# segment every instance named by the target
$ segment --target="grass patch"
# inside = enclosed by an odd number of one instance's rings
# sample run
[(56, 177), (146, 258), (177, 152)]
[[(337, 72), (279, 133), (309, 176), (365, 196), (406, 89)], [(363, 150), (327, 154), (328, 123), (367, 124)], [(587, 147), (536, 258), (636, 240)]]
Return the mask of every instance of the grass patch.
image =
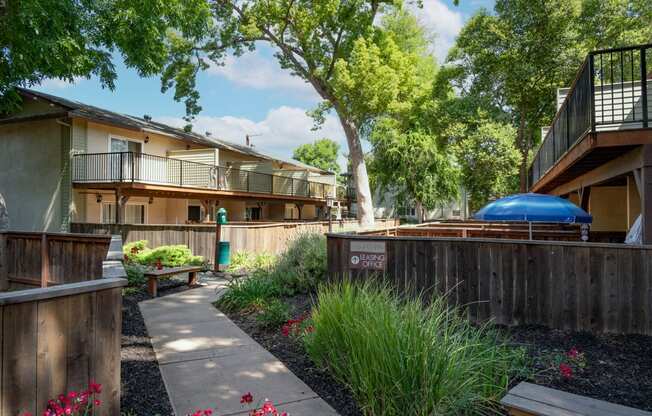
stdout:
[(525, 350), (508, 347), (488, 326), (475, 327), (462, 318), (458, 310), (450, 309), (442, 297), (434, 298), (430, 306), (424, 307), (419, 300), (398, 299), (390, 289), (369, 284), (342, 284), (322, 287), (318, 294), (318, 303), (312, 314), (313, 331), (303, 337), (309, 355), (317, 364), (329, 369), (336, 379), (349, 386), (357, 402), (366, 415), (476, 415), (497, 413), (497, 402), (507, 388), (510, 378), (526, 368)]

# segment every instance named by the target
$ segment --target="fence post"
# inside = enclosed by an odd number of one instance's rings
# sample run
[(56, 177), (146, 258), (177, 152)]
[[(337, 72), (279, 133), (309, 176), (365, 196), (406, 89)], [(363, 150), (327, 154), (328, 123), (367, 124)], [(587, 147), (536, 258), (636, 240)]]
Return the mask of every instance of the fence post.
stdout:
[(647, 79), (646, 56), (646, 48), (644, 47), (640, 49), (641, 59), (640, 58), (641, 65), (641, 90), (642, 100), (643, 122), (643, 128), (647, 128), (649, 119), (648, 114), (647, 86)]
[(246, 171), (246, 182), (247, 192), (250, 192), (250, 177), (251, 175), (249, 171)]
[(47, 287), (49, 278), (49, 250), (47, 234), (44, 232), (41, 239), (41, 287), (43, 288)]
[(131, 166), (131, 180), (132, 184), (134, 182), (135, 172), (135, 154), (132, 152), (130, 152)]

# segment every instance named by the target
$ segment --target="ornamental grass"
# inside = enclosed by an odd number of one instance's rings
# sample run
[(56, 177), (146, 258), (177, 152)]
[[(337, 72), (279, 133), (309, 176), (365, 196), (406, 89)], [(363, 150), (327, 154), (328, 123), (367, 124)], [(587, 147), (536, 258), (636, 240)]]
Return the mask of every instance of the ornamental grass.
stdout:
[(424, 307), (420, 300), (402, 299), (387, 287), (370, 284), (343, 283), (319, 288), (317, 305), (312, 314), (313, 331), (303, 337), (308, 353), (317, 364), (330, 370), (336, 379), (348, 386), (365, 415), (481, 415), (498, 413), (496, 404), (506, 390), (511, 377), (526, 369), (524, 350), (508, 346), (487, 326), (474, 326), (463, 317), (459, 310), (449, 308), (443, 297), (435, 297), (429, 305)]

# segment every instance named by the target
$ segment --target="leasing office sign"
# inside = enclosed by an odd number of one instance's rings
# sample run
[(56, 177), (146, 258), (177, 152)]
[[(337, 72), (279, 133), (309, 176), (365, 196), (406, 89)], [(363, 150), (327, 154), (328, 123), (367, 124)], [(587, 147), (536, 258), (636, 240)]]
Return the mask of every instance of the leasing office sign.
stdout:
[(351, 269), (374, 270), (384, 270), (386, 265), (386, 243), (383, 241), (350, 241), (350, 248), (349, 265)]

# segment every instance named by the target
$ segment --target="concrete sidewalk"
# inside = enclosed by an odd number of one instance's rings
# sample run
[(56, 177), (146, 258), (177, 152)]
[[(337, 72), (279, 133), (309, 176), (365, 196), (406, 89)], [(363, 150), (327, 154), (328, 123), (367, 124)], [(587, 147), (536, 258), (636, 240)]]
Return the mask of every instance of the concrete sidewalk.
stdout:
[(268, 398), (282, 411), (288, 412), (291, 416), (308, 415), (338, 415), (333, 409), (271, 354), (247, 335), (222, 313), (213, 307), (211, 303), (216, 300), (218, 290), (224, 287), (225, 281), (210, 281), (199, 288), (141, 302), (140, 306), (173, 408), (177, 416), (183, 416), (195, 410), (209, 408), (217, 409), (216, 415), (246, 415), (249, 411), (240, 404), (240, 397), (249, 391), (254, 395), (254, 402)]

